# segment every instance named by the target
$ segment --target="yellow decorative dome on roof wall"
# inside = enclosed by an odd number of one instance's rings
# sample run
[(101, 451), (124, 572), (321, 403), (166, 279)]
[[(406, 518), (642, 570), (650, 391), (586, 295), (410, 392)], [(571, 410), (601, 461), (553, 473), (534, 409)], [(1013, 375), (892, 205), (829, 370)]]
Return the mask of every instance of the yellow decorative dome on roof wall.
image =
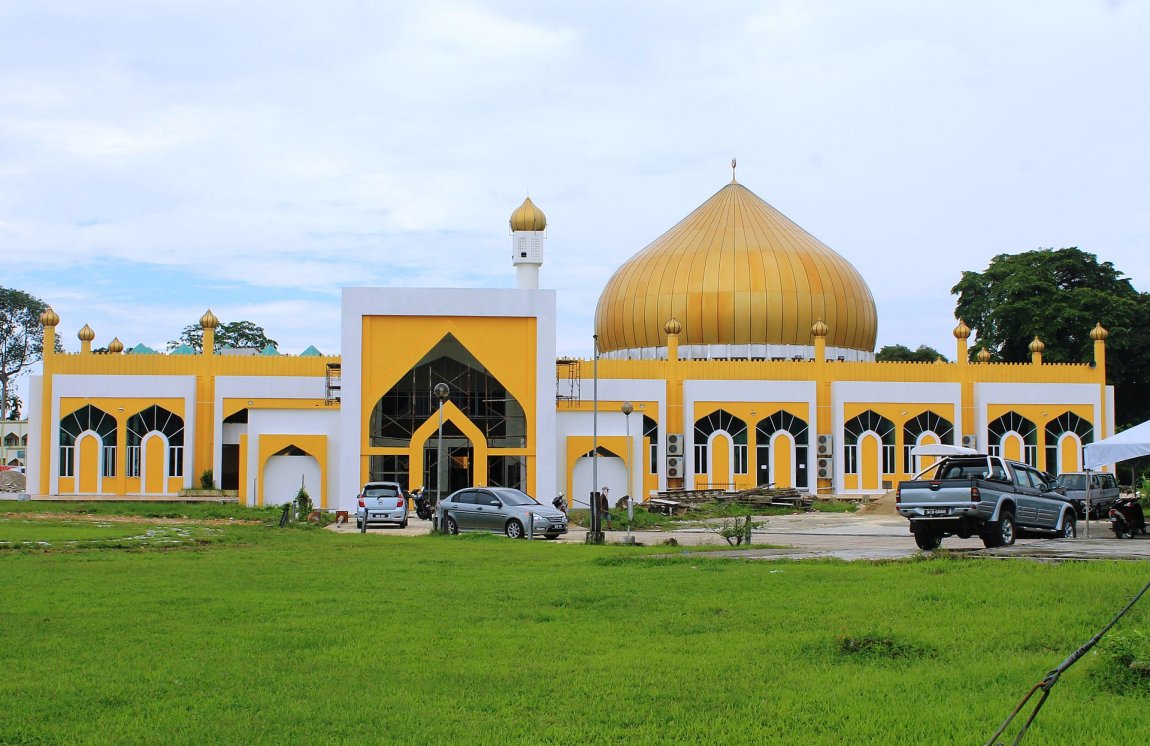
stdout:
[(511, 231), (543, 231), (546, 227), (546, 215), (527, 197), (524, 201), (512, 214), (509, 221)]
[(812, 326), (821, 319), (827, 326), (827, 354), (872, 360), (877, 331), (877, 314), (871, 291), (853, 265), (739, 183), (733, 181), (624, 264), (612, 275), (600, 297), (594, 321), (601, 351), (608, 357), (659, 357), (658, 349), (666, 347), (663, 325), (673, 316), (683, 324), (679, 342), (685, 357), (771, 357), (803, 353), (812, 343)]

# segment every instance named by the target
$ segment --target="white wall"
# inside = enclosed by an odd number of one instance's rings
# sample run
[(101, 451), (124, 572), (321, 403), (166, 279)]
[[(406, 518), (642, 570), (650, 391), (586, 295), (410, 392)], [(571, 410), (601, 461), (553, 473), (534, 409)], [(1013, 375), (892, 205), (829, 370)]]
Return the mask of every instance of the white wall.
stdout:
[(270, 457), (264, 471), (264, 505), (281, 505), (294, 499), (301, 485), (305, 486), (314, 504), (319, 505), (317, 486), (321, 479), (319, 462), (312, 456), (297, 456), (282, 455)]
[[(258, 465), (261, 435), (323, 435), (327, 437), (327, 451), (325, 455), (329, 471), (326, 483), (326, 502), (329, 509), (348, 509), (348, 505), (353, 505), (358, 486), (351, 486), (352, 493), (349, 497), (340, 494), (338, 471), (340, 446), (339, 413), (335, 408), (325, 407), (321, 409), (254, 409), (249, 411), (247, 460), (248, 504), (255, 505), (258, 496), (259, 478)], [(310, 497), (317, 506), (321, 505), (320, 478), (317, 464), (315, 476), (308, 481)], [(265, 503), (278, 500), (277, 494), (269, 491), (270, 485), (265, 483), (264, 495)], [(299, 486), (297, 474), (296, 491)]]

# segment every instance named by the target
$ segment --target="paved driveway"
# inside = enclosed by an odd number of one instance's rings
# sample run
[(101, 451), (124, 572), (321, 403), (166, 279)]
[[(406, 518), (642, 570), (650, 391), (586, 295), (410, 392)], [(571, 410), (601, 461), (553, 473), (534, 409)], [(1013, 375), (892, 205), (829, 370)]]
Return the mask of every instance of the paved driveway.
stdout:
[[(711, 553), (707, 555), (773, 559), (837, 558), (844, 560), (873, 560), (909, 557), (919, 554), (905, 518), (887, 515), (810, 513), (762, 518), (763, 524), (753, 532), (752, 543), (784, 548), (755, 548)], [(946, 538), (942, 549), (961, 554), (996, 557), (1026, 557), (1040, 559), (1099, 559), (1150, 560), (1150, 537), (1122, 540), (1114, 538), (1105, 521), (1092, 521), (1090, 527), (1091, 538), (1085, 539), (1085, 524), (1079, 523), (1079, 538), (1069, 540), (1040, 537), (1019, 539), (1013, 547), (985, 549), (980, 539)], [(662, 544), (672, 537), (680, 545), (726, 545), (726, 540), (705, 528), (691, 528), (674, 531), (634, 532), (635, 541), (647, 546)], [(423, 535), (428, 533), (431, 523), (412, 519), (407, 529), (372, 528), (369, 533), (376, 535)], [(574, 527), (558, 541), (583, 543), (586, 530)], [(608, 543), (623, 543), (626, 531), (607, 531)], [(335, 530), (357, 531), (353, 523)]]

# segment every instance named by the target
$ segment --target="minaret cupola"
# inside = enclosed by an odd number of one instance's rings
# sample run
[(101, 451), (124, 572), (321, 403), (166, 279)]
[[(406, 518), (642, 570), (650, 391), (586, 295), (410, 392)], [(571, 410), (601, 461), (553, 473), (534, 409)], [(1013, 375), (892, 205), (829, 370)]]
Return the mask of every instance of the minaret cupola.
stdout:
[(521, 289), (539, 289), (539, 268), (543, 262), (543, 247), (547, 222), (544, 213), (527, 197), (521, 205), (512, 213), (509, 223), (512, 236), (513, 264), (517, 270), (517, 287)]

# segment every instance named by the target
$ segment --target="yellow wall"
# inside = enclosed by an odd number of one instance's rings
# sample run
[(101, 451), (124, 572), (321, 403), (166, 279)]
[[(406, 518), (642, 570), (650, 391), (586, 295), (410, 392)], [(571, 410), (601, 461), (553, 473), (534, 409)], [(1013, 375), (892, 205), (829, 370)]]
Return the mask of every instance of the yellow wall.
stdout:
[[(475, 455), (475, 478), (478, 483), (486, 483), (487, 455), (521, 455), (527, 458), (527, 492), (534, 494), (536, 482), (535, 465), (538, 445), (535, 427), (537, 420), (537, 319), (524, 317), (425, 317), (415, 316), (393, 317), (374, 316), (363, 318), (363, 347), (361, 377), (362, 412), (360, 454), (360, 482), (367, 481), (369, 455), (384, 455), (395, 450), (370, 447), (370, 415), (378, 400), (448, 334), (453, 335), (487, 371), (499, 381), (523, 408), (527, 424), (526, 447), (522, 449), (488, 449), (485, 439), (471, 439)], [(413, 473), (422, 467), (422, 439), (417, 447), (413, 439), (410, 452), (418, 452), (420, 457), (409, 460), (409, 470)], [(429, 419), (434, 430), (439, 424), (434, 412)], [(412, 476), (412, 484), (422, 478)], [(478, 481), (482, 470), (483, 482)]]

